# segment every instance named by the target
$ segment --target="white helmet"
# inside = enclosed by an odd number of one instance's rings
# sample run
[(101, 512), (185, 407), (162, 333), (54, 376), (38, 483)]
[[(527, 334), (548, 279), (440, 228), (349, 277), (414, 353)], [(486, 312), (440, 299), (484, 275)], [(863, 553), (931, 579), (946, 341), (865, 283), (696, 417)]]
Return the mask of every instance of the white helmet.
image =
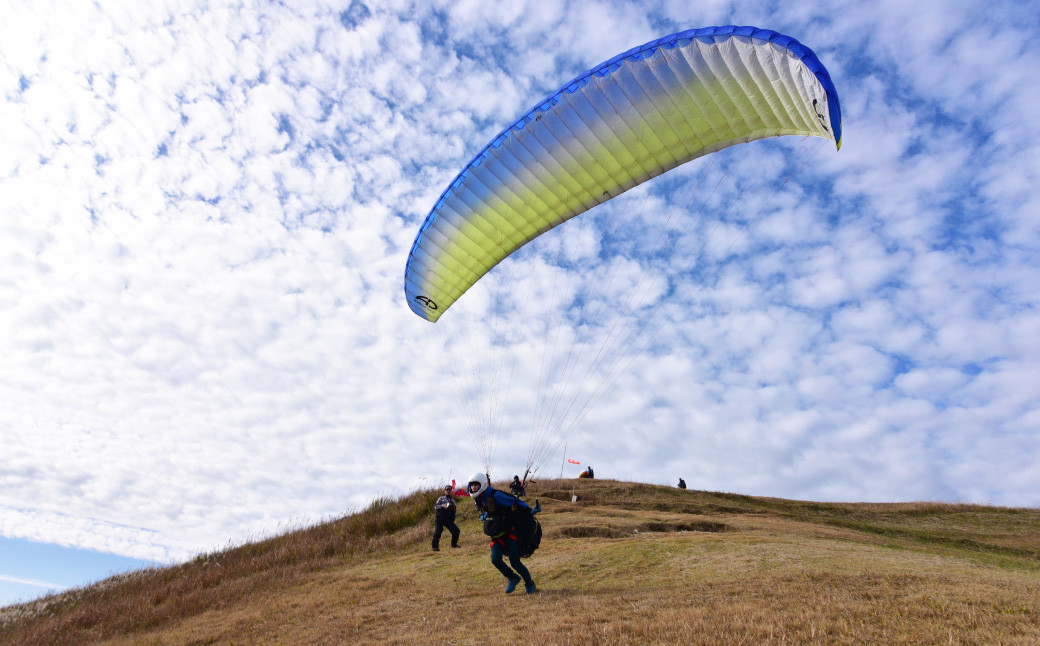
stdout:
[[(467, 485), (467, 491), (472, 498), (475, 498), (481, 495), (489, 486), (488, 477), (483, 473), (477, 472), (469, 477)], [(473, 484), (479, 485), (479, 488), (474, 491)]]

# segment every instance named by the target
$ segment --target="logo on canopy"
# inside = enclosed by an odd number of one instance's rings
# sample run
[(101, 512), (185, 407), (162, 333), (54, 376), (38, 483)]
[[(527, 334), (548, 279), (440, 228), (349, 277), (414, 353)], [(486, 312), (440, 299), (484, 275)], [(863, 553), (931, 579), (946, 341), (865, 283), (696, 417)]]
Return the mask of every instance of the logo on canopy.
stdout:
[(425, 308), (430, 310), (434, 310), (438, 309), (437, 304), (431, 299), (423, 295), (419, 295), (414, 298), (415, 301)]

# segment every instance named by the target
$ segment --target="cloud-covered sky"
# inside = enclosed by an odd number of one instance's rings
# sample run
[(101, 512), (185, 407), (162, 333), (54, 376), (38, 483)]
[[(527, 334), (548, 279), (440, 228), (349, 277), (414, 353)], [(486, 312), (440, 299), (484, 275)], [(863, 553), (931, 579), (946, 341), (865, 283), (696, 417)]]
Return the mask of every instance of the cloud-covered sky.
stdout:
[[(1036, 119), (1040, 47), (1034, 6), (1013, 2), (838, 2), (803, 4), (704, 2), (374, 2), (214, 3), (195, 1), (64, 3), (13, 0), (0, 14), (0, 535), (165, 562), (355, 509), (374, 498), (465, 476), (483, 466), (458, 383), (441, 351), (459, 340), (447, 315), (434, 326), (411, 314), (403, 299), (403, 265), (419, 226), (449, 181), (499, 131), (570, 78), (622, 51), (675, 31), (708, 25), (749, 24), (791, 35), (813, 49), (829, 70), (842, 100), (845, 134), (841, 151), (813, 142), (750, 146), (712, 166), (681, 168), (562, 228), (526, 253), (527, 266), (499, 271), (496, 285), (522, 285), (547, 310), (553, 301), (533, 291), (591, 289), (578, 268), (605, 258), (603, 250), (627, 244), (621, 275), (650, 267), (664, 281), (640, 297), (671, 296), (646, 343), (625, 345), (621, 372), (566, 438), (567, 452), (609, 477), (673, 484), (681, 476), (694, 488), (819, 500), (938, 500), (1037, 506), (1040, 496), (1040, 131)], [(523, 417), (539, 376), (518, 354), (520, 367), (508, 377), (494, 477), (521, 472), (531, 421)], [(645, 248), (663, 225), (693, 231), (669, 260)], [(563, 455), (555, 446), (541, 473), (553, 476)], [(726, 197), (763, 178), (762, 187), (734, 202)], [(714, 194), (697, 183), (723, 175), (727, 182)], [(625, 235), (605, 233), (598, 222), (619, 222)], [(563, 263), (557, 279), (541, 270)]]

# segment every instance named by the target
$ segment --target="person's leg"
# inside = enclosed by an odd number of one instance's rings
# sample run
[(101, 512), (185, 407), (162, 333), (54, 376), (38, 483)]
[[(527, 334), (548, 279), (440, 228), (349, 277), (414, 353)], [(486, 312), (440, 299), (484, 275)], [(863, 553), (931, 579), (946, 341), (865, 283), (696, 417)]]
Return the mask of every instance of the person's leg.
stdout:
[(518, 540), (506, 539), (506, 552), (509, 557), (510, 564), (515, 571), (519, 574), (527, 586), (533, 586), (534, 583), (528, 570), (521, 561), (520, 554), (520, 545)]
[(503, 555), (505, 551), (505, 547), (500, 540), (495, 540), (492, 545), (491, 550), (491, 563), (511, 582), (517, 582), (522, 578), (503, 562)]
[(451, 546), (454, 547), (458, 547), (458, 542), (460, 534), (460, 530), (455, 522), (452, 522), (446, 526), (450, 532), (452, 537)]
[(439, 540), (441, 536), (443, 529), (443, 523), (438, 519), (435, 523), (435, 529), (432, 540), (432, 550), (439, 550)]

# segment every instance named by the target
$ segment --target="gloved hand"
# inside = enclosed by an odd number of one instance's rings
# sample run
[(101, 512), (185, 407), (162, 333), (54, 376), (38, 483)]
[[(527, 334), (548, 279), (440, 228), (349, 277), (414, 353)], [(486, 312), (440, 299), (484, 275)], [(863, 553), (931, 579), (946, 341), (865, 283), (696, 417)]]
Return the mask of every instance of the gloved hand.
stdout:
[(536, 503), (534, 508), (532, 508), (532, 515), (538, 514), (541, 510), (539, 502), (536, 499)]
[(480, 514), (478, 518), (481, 521), (483, 521), (487, 519), (487, 512), (484, 512)]

